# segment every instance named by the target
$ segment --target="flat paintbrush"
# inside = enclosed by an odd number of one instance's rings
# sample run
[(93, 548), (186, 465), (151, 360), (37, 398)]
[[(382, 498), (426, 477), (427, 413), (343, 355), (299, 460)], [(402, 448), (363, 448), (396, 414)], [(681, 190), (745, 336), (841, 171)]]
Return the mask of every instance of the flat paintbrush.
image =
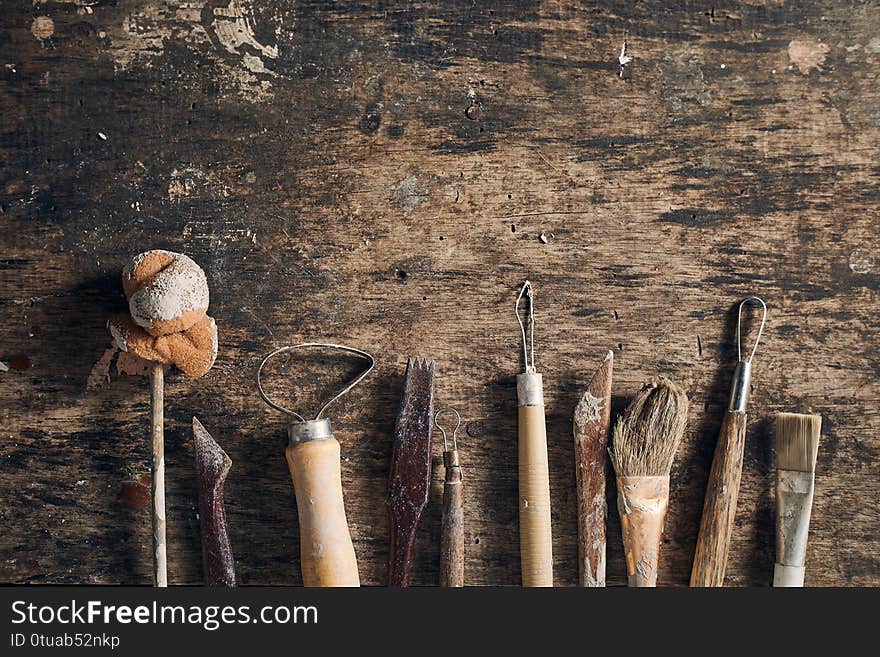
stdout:
[(610, 457), (617, 475), (618, 503), (628, 576), (628, 587), (656, 587), (659, 550), (669, 497), (670, 468), (687, 424), (688, 401), (684, 391), (666, 378), (656, 383), (645, 386), (634, 398), (615, 427)]
[(776, 492), (776, 530), (777, 556), (774, 571), (773, 587), (803, 587), (808, 532), (814, 493), (814, 480), (821, 429), (822, 416), (791, 413), (778, 413), (776, 419), (776, 449), (777, 469)]

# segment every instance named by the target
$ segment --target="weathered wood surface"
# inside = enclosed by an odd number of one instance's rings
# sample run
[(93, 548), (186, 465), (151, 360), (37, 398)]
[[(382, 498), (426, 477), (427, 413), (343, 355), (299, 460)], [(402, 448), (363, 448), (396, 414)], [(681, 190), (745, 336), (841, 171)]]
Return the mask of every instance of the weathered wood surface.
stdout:
[[(437, 359), (437, 405), (458, 407), (466, 423), (459, 442), (468, 488), (465, 522), (467, 584), (518, 584), (515, 376), (522, 356), (512, 302), (526, 276), (536, 284), (538, 368), (544, 373), (548, 420), (556, 584), (576, 584), (577, 560), (572, 411), (607, 348), (615, 349), (615, 409), (649, 377), (662, 372), (688, 387), (693, 404), (689, 429), (674, 469), (658, 584), (687, 585), (708, 472), (735, 359), (734, 304), (749, 293), (762, 295), (769, 305), (768, 327), (755, 361), (744, 470), (727, 575), (728, 585), (770, 585), (774, 560), (772, 418), (776, 411), (814, 411), (824, 415), (805, 585), (880, 585), (877, 460), (880, 444), (878, 203), (880, 199), (880, 7), (877, 2), (530, 2), (316, 3), (246, 0), (9, 0), (0, 16), (0, 518), (0, 582), (150, 583), (148, 381), (113, 374), (109, 385), (87, 389), (87, 376), (109, 343), (103, 322), (124, 307), (119, 272), (129, 256), (150, 246), (186, 251), (207, 270), (222, 347), (215, 369), (196, 383), (168, 375), (166, 436), (169, 573), (171, 584), (199, 584), (202, 574), (190, 421), (196, 413), (233, 459), (225, 497), (240, 584), (301, 584), (294, 495), (284, 461), (284, 419), (261, 403), (253, 382), (258, 359), (271, 348), (303, 339), (332, 339), (375, 351), (377, 371), (330, 413), (340, 443), (348, 515), (363, 584), (383, 584), (388, 570), (386, 479), (406, 357)], [(437, 584), (442, 466), (438, 448), (430, 503), (420, 528), (413, 584)], [(625, 582), (618, 514), (609, 513), (608, 584)], [(632, 60), (620, 75), (618, 57), (624, 39)]]

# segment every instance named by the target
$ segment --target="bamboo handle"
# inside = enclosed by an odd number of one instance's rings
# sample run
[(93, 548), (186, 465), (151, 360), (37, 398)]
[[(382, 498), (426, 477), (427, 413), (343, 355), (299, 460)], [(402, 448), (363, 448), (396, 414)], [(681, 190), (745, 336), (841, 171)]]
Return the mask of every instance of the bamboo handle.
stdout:
[(544, 405), (524, 405), (519, 407), (519, 507), (522, 584), (528, 587), (553, 587), (551, 516), (547, 446)]
[(444, 484), (441, 536), (440, 583), (444, 587), (462, 587), (464, 583), (464, 520), (462, 475), (460, 466), (447, 467), (446, 480)]
[(333, 437), (287, 446), (286, 457), (295, 489), (300, 529), (301, 553), (301, 565), (304, 585), (308, 587), (355, 587), (360, 585), (356, 558), (347, 523), (343, 499), (340, 466), (340, 444)]
[(747, 416), (745, 412), (726, 411), (712, 461), (690, 582), (691, 587), (714, 587), (723, 586), (726, 565), (735, 515), (742, 472)]

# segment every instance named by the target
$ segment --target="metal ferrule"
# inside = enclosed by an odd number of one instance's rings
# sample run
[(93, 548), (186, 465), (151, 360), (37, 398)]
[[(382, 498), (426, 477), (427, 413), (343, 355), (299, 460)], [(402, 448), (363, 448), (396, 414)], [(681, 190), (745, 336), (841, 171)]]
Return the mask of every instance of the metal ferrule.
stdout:
[(542, 374), (534, 372), (525, 372), (517, 375), (517, 394), (519, 406), (544, 406)]
[(734, 374), (733, 381), (728, 409), (731, 412), (745, 412), (746, 410), (750, 388), (751, 374), (752, 369), (751, 362), (746, 362), (740, 361), (737, 365)]
[(448, 469), (460, 467), (459, 454), (457, 450), (454, 449), (444, 452), (443, 456), (444, 464), (445, 469), (450, 470)]
[(289, 444), (294, 445), (317, 440), (324, 440), (332, 438), (333, 436), (329, 419), (319, 419), (293, 423), (289, 425), (288, 430)]

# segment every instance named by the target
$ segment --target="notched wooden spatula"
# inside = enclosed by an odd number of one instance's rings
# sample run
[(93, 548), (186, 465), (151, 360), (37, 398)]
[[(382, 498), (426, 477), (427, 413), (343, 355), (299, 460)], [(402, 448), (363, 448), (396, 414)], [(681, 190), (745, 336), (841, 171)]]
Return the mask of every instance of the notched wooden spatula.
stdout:
[(424, 359), (409, 359), (407, 363), (404, 392), (397, 420), (389, 480), (390, 543), (389, 558), (389, 586), (404, 587), (409, 585), (412, 569), (417, 527), (428, 500), (431, 470), (431, 441), (433, 417), (433, 399), (435, 363)]

